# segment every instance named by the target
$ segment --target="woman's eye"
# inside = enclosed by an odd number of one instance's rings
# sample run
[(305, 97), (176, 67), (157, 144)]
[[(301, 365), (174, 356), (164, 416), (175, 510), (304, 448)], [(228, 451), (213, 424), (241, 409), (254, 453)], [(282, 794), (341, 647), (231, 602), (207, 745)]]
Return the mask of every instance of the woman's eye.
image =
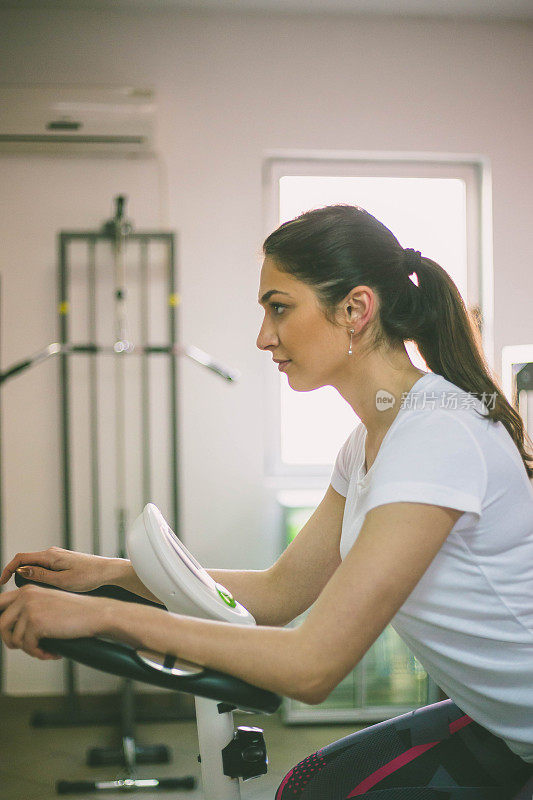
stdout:
[(286, 307), (285, 305), (278, 303), (271, 303), (271, 307), (274, 311), (275, 315), (280, 316), (283, 311)]

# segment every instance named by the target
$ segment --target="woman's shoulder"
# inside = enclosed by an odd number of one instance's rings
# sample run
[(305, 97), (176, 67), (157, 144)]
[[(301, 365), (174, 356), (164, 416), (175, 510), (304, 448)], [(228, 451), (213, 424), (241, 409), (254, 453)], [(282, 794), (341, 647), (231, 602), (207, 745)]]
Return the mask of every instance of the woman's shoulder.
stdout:
[(477, 395), (458, 386), (441, 375), (434, 373), (427, 373), (423, 380), (416, 385), (403, 399), (401, 409), (402, 417), (399, 421), (402, 427), (406, 422), (416, 426), (422, 423), (429, 427), (432, 422), (444, 431), (446, 427), (446, 421), (453, 426), (453, 421), (459, 421), (474, 429), (480, 424), (486, 427), (488, 422), (487, 415), (487, 409), (491, 398), (480, 399)]

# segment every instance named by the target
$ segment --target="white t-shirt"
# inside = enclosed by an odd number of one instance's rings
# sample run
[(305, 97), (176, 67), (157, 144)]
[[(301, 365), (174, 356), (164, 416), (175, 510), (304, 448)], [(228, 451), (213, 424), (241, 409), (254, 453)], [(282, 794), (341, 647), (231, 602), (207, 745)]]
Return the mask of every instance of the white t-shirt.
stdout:
[[(361, 422), (339, 451), (331, 479), (332, 487), (346, 498), (340, 547), (343, 560), (359, 534), (366, 513), (376, 506), (399, 501), (438, 505), (464, 511), (421, 580), (392, 620), (393, 627), (437, 683), (464, 712), (506, 742), (512, 751), (533, 764), (533, 490), (517, 448), (503, 424), (480, 417), (479, 411), (487, 413), (481, 402), (439, 375), (428, 372), (413, 385), (382, 442), (376, 458), (367, 474), (364, 469), (366, 428)], [(490, 395), (485, 402), (490, 408)]]

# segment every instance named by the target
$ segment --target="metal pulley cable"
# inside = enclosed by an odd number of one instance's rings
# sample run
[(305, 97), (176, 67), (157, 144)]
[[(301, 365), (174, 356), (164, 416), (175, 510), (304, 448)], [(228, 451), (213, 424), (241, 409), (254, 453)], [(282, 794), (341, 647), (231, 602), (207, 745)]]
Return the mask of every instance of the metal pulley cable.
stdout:
[(208, 369), (228, 381), (235, 382), (241, 377), (239, 372), (217, 362), (206, 352), (194, 346), (186, 345), (149, 345), (143, 346), (135, 345), (130, 342), (117, 341), (114, 345), (104, 346), (92, 344), (64, 344), (57, 342), (52, 343), (28, 358), (14, 363), (0, 374), (0, 383), (4, 382), (29, 368), (45, 361), (56, 355), (80, 355), (95, 354), (128, 356), (152, 354), (173, 355), (177, 357), (186, 357), (193, 361), (197, 364)]
[[(126, 546), (125, 542), (127, 522), (126, 507), (126, 405), (125, 364), (117, 349), (114, 364), (115, 386), (115, 470), (118, 555), (122, 558), (126, 556)], [(124, 217), (125, 198), (119, 195), (116, 199), (116, 216), (104, 226), (104, 233), (112, 237), (114, 287), (115, 341), (125, 344), (125, 350), (129, 349), (129, 340), (127, 308), (126, 267), (125, 259), (126, 239), (131, 227)]]

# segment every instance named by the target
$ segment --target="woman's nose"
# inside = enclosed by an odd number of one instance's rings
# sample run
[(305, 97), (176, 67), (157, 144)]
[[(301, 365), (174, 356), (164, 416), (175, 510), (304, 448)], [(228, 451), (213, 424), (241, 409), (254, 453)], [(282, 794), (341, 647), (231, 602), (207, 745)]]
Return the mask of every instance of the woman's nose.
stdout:
[(266, 350), (270, 347), (279, 345), (279, 340), (272, 326), (268, 324), (267, 318), (265, 319), (260, 329), (256, 342), (257, 347), (262, 350)]

